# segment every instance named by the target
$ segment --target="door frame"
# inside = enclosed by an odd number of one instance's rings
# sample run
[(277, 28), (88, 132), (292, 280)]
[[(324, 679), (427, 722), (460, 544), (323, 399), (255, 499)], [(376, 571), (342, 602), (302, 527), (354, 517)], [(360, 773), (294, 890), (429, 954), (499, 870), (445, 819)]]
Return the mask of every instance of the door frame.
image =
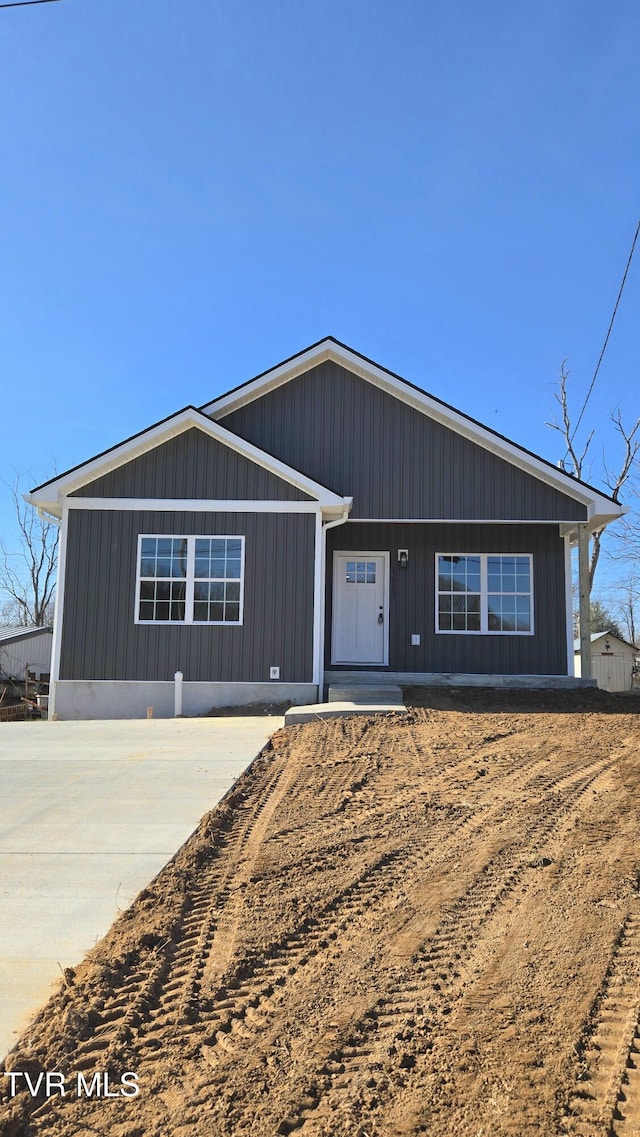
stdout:
[[(332, 587), (331, 655), (331, 665), (342, 666), (351, 666), (357, 668), (375, 668), (389, 665), (389, 616), (390, 576), (390, 552), (383, 550), (372, 551), (333, 549)], [(338, 557), (347, 557), (353, 559), (365, 559), (382, 558), (384, 566), (383, 608), (384, 616), (383, 661), (364, 663), (359, 661), (335, 660), (336, 625), (338, 608), (336, 601), (338, 586)]]

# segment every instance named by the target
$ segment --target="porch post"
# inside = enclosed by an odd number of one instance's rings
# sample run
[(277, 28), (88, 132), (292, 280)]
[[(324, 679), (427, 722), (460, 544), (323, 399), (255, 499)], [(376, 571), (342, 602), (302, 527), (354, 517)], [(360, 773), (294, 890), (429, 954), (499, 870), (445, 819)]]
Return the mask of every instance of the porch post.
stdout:
[(589, 550), (590, 538), (587, 524), (581, 523), (578, 527), (578, 541), (579, 599), (580, 633), (581, 673), (582, 678), (592, 678), (592, 659), (591, 636), (590, 607), (589, 556)]

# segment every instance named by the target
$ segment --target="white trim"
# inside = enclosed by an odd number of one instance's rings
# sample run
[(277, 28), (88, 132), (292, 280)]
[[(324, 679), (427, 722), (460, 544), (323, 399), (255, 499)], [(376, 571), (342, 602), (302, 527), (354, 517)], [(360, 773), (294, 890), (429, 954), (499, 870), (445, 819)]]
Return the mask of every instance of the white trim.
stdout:
[(328, 339), (301, 353), (293, 359), (277, 366), (234, 392), (223, 395), (204, 406), (202, 410), (216, 419), (225, 416), (327, 360), (333, 361), (446, 427), (465, 437), (563, 493), (587, 506), (589, 520), (601, 511), (611, 519), (620, 515), (620, 507), (590, 487), (583, 486), (565, 472), (550, 465), (479, 424), (392, 375), (377, 365), (364, 359), (344, 346)]
[[(382, 550), (374, 551), (350, 551), (336, 548), (333, 552), (332, 581), (332, 617), (331, 640), (331, 665), (342, 666), (348, 666), (352, 664), (359, 667), (377, 667), (389, 665), (389, 624), (390, 602), (390, 552)], [(382, 558), (384, 562), (385, 572), (383, 605), (384, 611), (383, 660), (367, 663), (356, 661), (334, 659), (335, 643), (336, 611), (337, 577), (337, 557), (349, 557), (358, 560), (364, 560), (368, 558)]]
[(78, 510), (119, 511), (138, 511), (179, 512), (296, 513), (305, 514), (329, 509), (333, 511), (337, 508), (343, 509), (342, 498), (339, 506), (321, 501), (281, 501), (262, 499), (225, 499), (207, 500), (203, 499), (105, 498), (68, 498), (65, 502), (69, 509)]
[(435, 518), (431, 517), (419, 518), (400, 518), (392, 517), (366, 518), (350, 517), (349, 520), (355, 524), (360, 523), (374, 523), (440, 525), (468, 525), (472, 524), (487, 525), (550, 525), (567, 526), (573, 529), (579, 522), (577, 520), (569, 522), (556, 519), (538, 518), (534, 519), (502, 518)]
[(568, 533), (563, 536), (565, 551), (565, 607), (567, 650), (567, 675), (571, 677), (575, 676), (574, 642), (573, 627), (573, 594), (572, 587), (573, 583), (571, 539)]
[(326, 606), (326, 599), (327, 583), (326, 579), (327, 567), (327, 531), (345, 524), (349, 519), (349, 513), (353, 504), (353, 497), (345, 498), (345, 505), (341, 517), (322, 523), (321, 569), (322, 573), (320, 599), (320, 637), (319, 650), (320, 666), (319, 697), (321, 700), (323, 693), (323, 683), (325, 652)]
[(78, 468), (60, 476), (25, 496), (29, 503), (55, 512), (59, 510), (61, 497), (76, 491), (100, 477), (192, 428), (199, 429), (213, 439), (258, 465), (270, 473), (312, 497), (336, 508), (341, 507), (343, 499), (322, 485), (226, 429), (195, 408), (186, 408), (162, 423), (154, 425), (134, 438), (120, 444), (107, 453), (90, 460)]
[(56, 688), (59, 677), (61, 657), (61, 646), (63, 622), (64, 597), (66, 574), (66, 560), (68, 540), (68, 511), (63, 503), (59, 539), (59, 554), (53, 629), (51, 669), (50, 676), (50, 695), (48, 703), (48, 717), (52, 718), (55, 712)]
[[(533, 554), (519, 551), (502, 552), (492, 551), (482, 553), (464, 550), (464, 552), (438, 551), (435, 555), (435, 598), (435, 635), (508, 637), (519, 636), (531, 637), (535, 634), (534, 613), (534, 597)], [(488, 557), (525, 557), (529, 559), (530, 590), (528, 594), (530, 599), (530, 631), (518, 631), (488, 630)], [(439, 629), (439, 597), (441, 593), (438, 586), (438, 557), (478, 557), (480, 561), (480, 619), (481, 625), (479, 630)], [(507, 593), (499, 595), (511, 595)]]
[(323, 663), (321, 655), (322, 643), (322, 611), (323, 567), (322, 563), (323, 549), (323, 530), (321, 513), (317, 511), (316, 518), (314, 540), (314, 572), (313, 605), (313, 683), (318, 685), (322, 682), (323, 668)]
[[(137, 543), (134, 624), (141, 626), (162, 627), (167, 626), (188, 627), (242, 627), (244, 620), (245, 540), (245, 535), (225, 534), (167, 534), (139, 533)], [(235, 540), (241, 542), (241, 562), (239, 616), (238, 621), (218, 620), (196, 621), (193, 617), (195, 574), (195, 543), (197, 539), (210, 540)], [(140, 569), (141, 565), (141, 541), (147, 538), (156, 539), (187, 540), (187, 565), (185, 581), (185, 620), (143, 620), (139, 618), (140, 591), (141, 581)]]

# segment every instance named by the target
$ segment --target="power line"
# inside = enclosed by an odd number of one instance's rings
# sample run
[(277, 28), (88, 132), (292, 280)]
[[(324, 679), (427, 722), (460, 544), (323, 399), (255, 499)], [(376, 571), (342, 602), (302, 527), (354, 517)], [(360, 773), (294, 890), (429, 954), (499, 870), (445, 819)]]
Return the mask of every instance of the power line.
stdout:
[(53, 2), (59, 2), (59, 0), (13, 0), (13, 2), (5, 3), (0, 3), (0, 8), (9, 8), (21, 6), (30, 6), (34, 4), (39, 4)]
[[(569, 441), (572, 443), (574, 439), (583, 416), (597, 378), (599, 370), (610, 336), (627, 277), (640, 231), (640, 222), (639, 220), (635, 233), (620, 287), (614, 308), (604, 342), (589, 389), (585, 398), (584, 403), (575, 427)], [(569, 453), (569, 449), (566, 450), (565, 460)]]

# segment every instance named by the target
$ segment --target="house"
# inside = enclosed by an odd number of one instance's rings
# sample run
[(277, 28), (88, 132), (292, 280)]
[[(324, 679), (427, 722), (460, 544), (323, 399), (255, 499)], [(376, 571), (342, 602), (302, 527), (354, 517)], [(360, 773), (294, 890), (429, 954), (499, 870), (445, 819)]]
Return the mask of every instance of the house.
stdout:
[(33, 490), (26, 500), (60, 522), (61, 540), (50, 710), (62, 718), (143, 715), (150, 705), (157, 714), (172, 714), (174, 673), (184, 674), (184, 713), (193, 714), (218, 706), (266, 701), (315, 702), (331, 675), (375, 675), (406, 683), (443, 677), (565, 682), (573, 673), (570, 549), (579, 540), (583, 575), (589, 531), (618, 517), (623, 510), (613, 500), (330, 337), (199, 408), (190, 406)]
[[(630, 691), (633, 687), (633, 672), (635, 659), (639, 650), (610, 631), (599, 631), (591, 634), (592, 654), (592, 673), (600, 688), (612, 692)], [(581, 676), (580, 641), (574, 642), (575, 664), (575, 675)]]
[(24, 682), (27, 670), (33, 680), (48, 682), (50, 673), (52, 653), (52, 627), (0, 626), (0, 679)]

